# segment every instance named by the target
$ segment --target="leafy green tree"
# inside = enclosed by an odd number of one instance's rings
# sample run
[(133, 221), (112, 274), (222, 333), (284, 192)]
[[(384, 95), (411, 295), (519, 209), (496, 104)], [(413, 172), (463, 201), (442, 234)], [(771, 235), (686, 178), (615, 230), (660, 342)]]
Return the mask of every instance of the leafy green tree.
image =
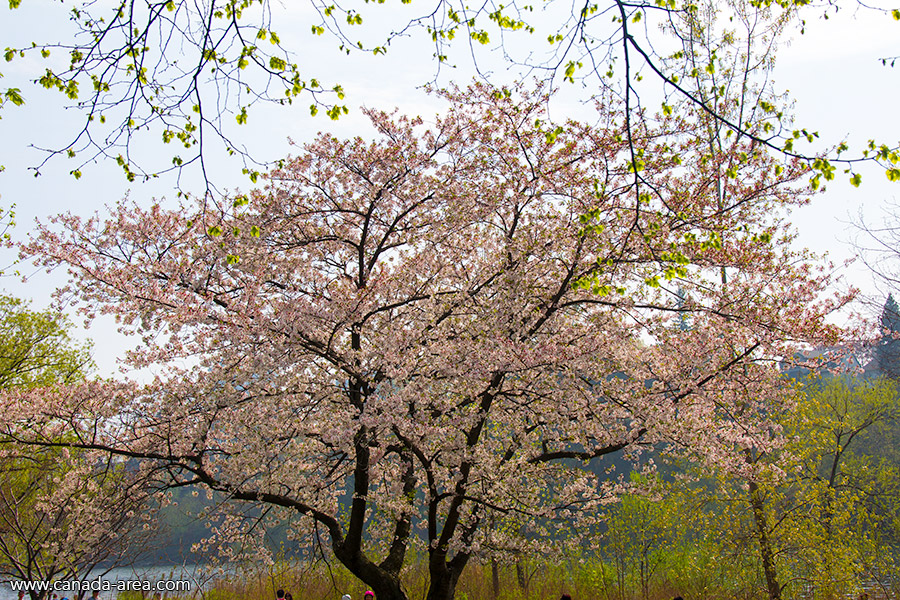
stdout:
[[(796, 408), (786, 413), (782, 419), (787, 443), (777, 456), (762, 457), (754, 463), (753, 488), (745, 502), (725, 502), (723, 508), (735, 526), (730, 537), (756, 539), (746, 548), (759, 554), (761, 568), (772, 571), (764, 573), (770, 596), (795, 595), (801, 582), (812, 588), (818, 598), (838, 597), (853, 591), (864, 580), (872, 578), (877, 564), (883, 564), (887, 554), (891, 556), (890, 541), (896, 517), (892, 508), (897, 505), (896, 487), (888, 483), (896, 478), (896, 466), (865, 452), (869, 438), (885, 428), (895, 428), (900, 411), (900, 397), (895, 384), (888, 380), (865, 381), (844, 377), (829, 377), (809, 383), (799, 397)], [(727, 480), (719, 482), (721, 497), (739, 499), (741, 495)], [(730, 488), (736, 492), (721, 493)]]
[(871, 512), (872, 504), (865, 501), (879, 495), (876, 482), (884, 473), (878, 473), (882, 466), (858, 453), (865, 439), (880, 426), (895, 422), (900, 413), (896, 384), (885, 380), (868, 382), (835, 376), (811, 385), (787, 424), (792, 459), (788, 471), (794, 473), (793, 481), (783, 489), (781, 504), (774, 518), (781, 520), (787, 537), (797, 549), (793, 554), (794, 570), (803, 569), (805, 577), (814, 581), (823, 596), (839, 595), (859, 582), (865, 555), (874, 544), (872, 521), (882, 518)]
[[(769, 599), (811, 594), (818, 598), (846, 597), (866, 582), (885, 581), (896, 571), (900, 510), (900, 461), (893, 448), (900, 435), (900, 396), (895, 382), (883, 378), (869, 381), (848, 377), (827, 377), (808, 381), (798, 392), (795, 405), (777, 417), (786, 442), (780, 450), (754, 456), (743, 472), (701, 470), (689, 465), (678, 470), (690, 475), (694, 482), (672, 485), (665, 501), (673, 522), (685, 524), (688, 539), (697, 552), (681, 571), (668, 574), (685, 594), (730, 597), (756, 596), (764, 588)], [(705, 582), (703, 575), (715, 575)]]
[(51, 310), (39, 311), (30, 310), (22, 300), (9, 296), (0, 296), (0, 389), (29, 388), (62, 383), (70, 383), (83, 378), (92, 365), (89, 345), (78, 345), (71, 337), (69, 324), (65, 316)]
[(611, 506), (606, 517), (606, 529), (600, 540), (601, 555), (613, 566), (614, 577), (605, 591), (608, 599), (624, 600), (632, 596), (632, 589), (639, 590), (639, 597), (645, 600), (651, 597), (651, 586), (664, 569), (672, 535), (673, 523), (669, 504), (650, 493), (631, 493), (623, 496), (618, 504)]

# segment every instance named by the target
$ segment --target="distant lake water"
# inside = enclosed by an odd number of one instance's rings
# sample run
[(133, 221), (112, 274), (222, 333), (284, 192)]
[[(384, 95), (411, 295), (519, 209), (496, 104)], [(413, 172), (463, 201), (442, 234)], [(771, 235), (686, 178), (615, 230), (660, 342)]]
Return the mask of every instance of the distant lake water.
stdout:
[[(84, 579), (93, 589), (99, 588), (101, 600), (115, 600), (120, 590), (125, 589), (133, 590), (149, 599), (153, 598), (157, 590), (163, 598), (171, 595), (176, 595), (189, 597), (207, 583), (208, 579), (199, 565), (174, 565), (168, 566), (134, 567), (119, 567), (112, 569), (103, 575), (101, 571)], [(0, 585), (0, 600), (16, 600), (19, 594), (14, 590), (12, 582), (2, 581)], [(55, 592), (60, 600), (66, 598), (73, 600), (77, 591), (68, 591), (60, 590)], [(86, 591), (83, 597), (88, 600), (91, 596), (91, 591)], [(69, 584), (60, 582), (64, 586)]]

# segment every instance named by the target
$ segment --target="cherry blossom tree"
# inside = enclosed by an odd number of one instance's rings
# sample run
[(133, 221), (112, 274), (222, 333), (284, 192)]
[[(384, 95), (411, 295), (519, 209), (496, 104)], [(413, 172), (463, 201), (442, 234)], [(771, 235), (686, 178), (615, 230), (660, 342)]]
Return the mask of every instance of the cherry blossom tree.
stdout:
[[(780, 442), (769, 408), (790, 401), (793, 392), (780, 378), (776, 361), (802, 342), (835, 335), (821, 320), (840, 300), (818, 300), (826, 281), (790, 243), (781, 214), (806, 200), (795, 183), (804, 171), (797, 163), (778, 164), (745, 138), (733, 139), (711, 154), (703, 125), (687, 116), (663, 116), (624, 136), (614, 105), (599, 106), (602, 122), (548, 126), (543, 93), (478, 86), (443, 93), (450, 107), (433, 122), (370, 111), (378, 140), (318, 138), (269, 175), (266, 188), (219, 205), (184, 203), (174, 210), (122, 201), (107, 221), (64, 215), (42, 228), (25, 250), (48, 268), (66, 265), (74, 280), (63, 294), (78, 299), (85, 313), (111, 313), (147, 343), (126, 358), (133, 368), (153, 366), (158, 376), (148, 385), (109, 382), (5, 397), (2, 410), (5, 433), (26, 444), (55, 445), (62, 430), (77, 440), (69, 444), (138, 459), (168, 486), (199, 486), (222, 493), (230, 502), (303, 518), (324, 533), (336, 558), (385, 600), (404, 599), (401, 575), (411, 543), (424, 542), (430, 576), (429, 600), (449, 600), (466, 563), (484, 547), (514, 547), (517, 538), (550, 539), (541, 534), (571, 520), (589, 520), (628, 485), (608, 467), (622, 457), (652, 471), (645, 449), (656, 448), (740, 472), (753, 468), (744, 458), (748, 449), (762, 453)], [(247, 522), (235, 516), (219, 528), (233, 538)], [(508, 518), (522, 527), (486, 526)]]

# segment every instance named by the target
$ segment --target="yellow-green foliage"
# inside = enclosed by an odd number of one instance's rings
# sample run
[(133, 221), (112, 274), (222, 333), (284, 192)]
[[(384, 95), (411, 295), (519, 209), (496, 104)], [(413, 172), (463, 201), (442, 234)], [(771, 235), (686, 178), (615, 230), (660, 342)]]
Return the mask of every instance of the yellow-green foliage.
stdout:
[[(838, 377), (808, 382), (800, 389), (796, 406), (779, 417), (787, 440), (781, 453), (747, 457), (752, 460), (758, 496), (763, 506), (764, 527), (783, 598), (802, 597), (835, 598), (858, 592), (866, 583), (894, 571), (894, 547), (899, 536), (897, 509), (900, 504), (897, 456), (887, 456), (897, 435), (898, 396), (896, 383), (886, 380), (866, 381)], [(670, 506), (681, 505), (681, 513), (704, 556), (716, 557), (719, 562), (704, 564), (698, 569), (687, 563), (683, 572), (693, 573), (686, 579), (697, 584), (705, 571), (712, 575), (713, 586), (693, 590), (693, 595), (704, 597), (726, 592), (731, 598), (766, 594), (761, 562), (760, 526), (751, 509), (750, 481), (721, 473), (698, 473), (701, 484), (676, 486), (666, 499)]]
[(8, 296), (0, 296), (0, 389), (23, 387), (31, 388), (58, 383), (68, 383), (82, 379), (91, 364), (88, 346), (75, 344), (69, 334), (69, 323), (64, 316), (49, 310), (39, 312), (30, 310), (22, 300)]

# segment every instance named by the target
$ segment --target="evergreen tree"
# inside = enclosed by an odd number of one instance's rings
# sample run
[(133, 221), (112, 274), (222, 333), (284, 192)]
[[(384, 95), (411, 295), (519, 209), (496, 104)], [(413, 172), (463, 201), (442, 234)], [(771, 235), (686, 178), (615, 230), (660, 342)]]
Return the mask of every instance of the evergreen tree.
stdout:
[(890, 293), (885, 303), (880, 320), (882, 336), (875, 350), (875, 357), (878, 373), (892, 379), (900, 379), (900, 307)]

